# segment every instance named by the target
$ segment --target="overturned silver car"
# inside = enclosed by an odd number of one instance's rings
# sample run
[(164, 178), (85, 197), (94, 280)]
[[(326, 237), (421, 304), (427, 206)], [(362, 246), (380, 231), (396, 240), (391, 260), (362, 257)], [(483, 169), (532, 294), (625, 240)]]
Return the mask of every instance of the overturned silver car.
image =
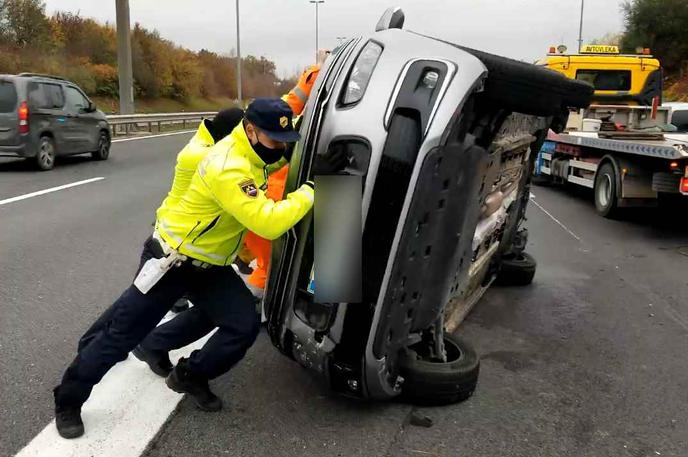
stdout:
[(312, 215), (305, 218), (295, 229), (275, 242), (264, 304), (272, 344), (299, 363), (323, 376), (336, 391), (364, 398), (387, 399), (402, 394), (413, 401), (438, 404), (460, 401), (474, 393), (480, 363), (474, 350), (454, 330), (494, 280), (519, 286), (532, 282), (536, 262), (524, 252), (528, 234), (521, 226), (528, 201), (532, 163), (549, 129), (560, 131), (565, 126), (569, 110), (588, 106), (593, 87), (542, 68), (466, 48), (402, 29), (403, 13), (398, 9), (387, 10), (373, 35), (349, 40), (330, 56), (323, 67), (303, 117), (302, 140), (294, 152), (286, 190), (291, 191), (308, 179), (315, 154), (325, 154), (332, 148), (344, 148), (351, 163), (343, 173), (362, 177), (362, 299), (355, 303), (316, 303), (310, 285), (314, 259)]

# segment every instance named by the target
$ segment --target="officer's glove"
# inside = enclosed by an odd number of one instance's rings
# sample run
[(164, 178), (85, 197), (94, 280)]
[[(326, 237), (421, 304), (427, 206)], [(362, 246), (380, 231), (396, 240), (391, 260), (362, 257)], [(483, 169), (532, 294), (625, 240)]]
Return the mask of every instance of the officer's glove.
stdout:
[(328, 150), (327, 153), (322, 155), (316, 153), (312, 168), (312, 176), (319, 175), (335, 174), (345, 168), (349, 163), (347, 155), (343, 147), (335, 147)]

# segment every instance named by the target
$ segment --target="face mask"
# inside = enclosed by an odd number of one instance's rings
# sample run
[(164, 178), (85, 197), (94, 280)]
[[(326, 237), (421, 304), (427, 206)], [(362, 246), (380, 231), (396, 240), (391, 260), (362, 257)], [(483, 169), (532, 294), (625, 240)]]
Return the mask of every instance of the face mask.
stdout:
[(261, 159), (267, 164), (271, 164), (275, 163), (281, 159), (285, 152), (285, 150), (281, 148), (273, 149), (269, 148), (261, 143), (258, 139), (255, 144), (252, 144), (252, 148)]

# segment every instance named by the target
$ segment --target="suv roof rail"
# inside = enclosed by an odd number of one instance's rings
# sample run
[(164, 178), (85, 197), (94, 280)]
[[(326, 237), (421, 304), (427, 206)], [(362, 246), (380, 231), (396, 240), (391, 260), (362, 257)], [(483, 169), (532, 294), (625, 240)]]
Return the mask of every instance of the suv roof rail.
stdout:
[(26, 72), (18, 74), (18, 76), (23, 77), (39, 77), (51, 79), (55, 79), (64, 81), (68, 81), (68, 80), (62, 77), (52, 75), (36, 73)]

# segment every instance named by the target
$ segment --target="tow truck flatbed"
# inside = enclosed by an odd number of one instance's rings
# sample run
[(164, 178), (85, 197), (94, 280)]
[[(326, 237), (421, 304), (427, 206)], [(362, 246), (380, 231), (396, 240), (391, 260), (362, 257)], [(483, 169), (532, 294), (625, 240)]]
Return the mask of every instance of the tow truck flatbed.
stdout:
[(671, 160), (678, 160), (688, 158), (688, 135), (682, 134), (664, 134), (665, 140), (630, 140), (599, 138), (598, 132), (572, 132), (564, 134), (549, 133), (547, 140), (554, 142), (592, 148), (621, 153)]

